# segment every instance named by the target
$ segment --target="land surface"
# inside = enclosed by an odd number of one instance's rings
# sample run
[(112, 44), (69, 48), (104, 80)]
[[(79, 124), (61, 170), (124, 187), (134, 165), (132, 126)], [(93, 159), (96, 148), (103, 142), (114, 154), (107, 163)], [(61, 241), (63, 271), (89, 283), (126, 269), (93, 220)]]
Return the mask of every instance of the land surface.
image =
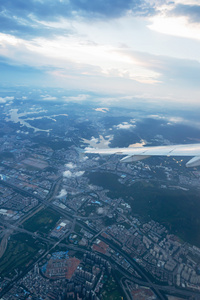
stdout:
[[(103, 299), (141, 299), (168, 299), (169, 295), (183, 299), (200, 299), (200, 237), (199, 233), (200, 215), (200, 169), (186, 169), (185, 165), (187, 161), (184, 157), (172, 158), (157, 157), (133, 164), (121, 164), (118, 156), (102, 157), (93, 155), (83, 156), (79, 150), (89, 146), (100, 147), (119, 147), (194, 143), (198, 140), (200, 131), (195, 122), (197, 118), (193, 112), (176, 110), (164, 115), (162, 111), (153, 112), (150, 107), (135, 109), (130, 109), (111, 107), (102, 109), (94, 103), (77, 104), (69, 102), (60, 105), (52, 100), (51, 104), (44, 102), (29, 97), (27, 92), (27, 99), (23, 100), (26, 88), (22, 94), (18, 93), (19, 100), (2, 104), (0, 115), (0, 250), (0, 295), (3, 300), (12, 299), (18, 294), (21, 300), (30, 297), (37, 299), (67, 299), (80, 296), (84, 299), (97, 299), (102, 295)], [(181, 117), (181, 122), (172, 122), (172, 116)]]

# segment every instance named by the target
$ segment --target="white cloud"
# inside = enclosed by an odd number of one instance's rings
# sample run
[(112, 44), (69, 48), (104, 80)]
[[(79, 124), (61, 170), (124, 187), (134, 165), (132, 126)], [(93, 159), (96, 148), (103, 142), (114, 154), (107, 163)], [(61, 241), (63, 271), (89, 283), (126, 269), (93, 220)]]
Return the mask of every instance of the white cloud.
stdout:
[(110, 143), (113, 139), (113, 135), (106, 136), (105, 138), (101, 135), (100, 134), (99, 138), (92, 137), (91, 140), (89, 140), (82, 138), (83, 142), (88, 144), (92, 147), (100, 149), (102, 148), (105, 149), (103, 148), (108, 148), (108, 147)]
[(57, 197), (57, 198), (61, 198), (67, 195), (67, 193), (66, 189), (62, 189)]
[(83, 175), (85, 172), (86, 171), (78, 171), (73, 173), (69, 170), (63, 172), (63, 176), (67, 178), (75, 177), (79, 177)]
[(75, 101), (79, 102), (80, 101), (84, 101), (90, 98), (90, 95), (84, 94), (80, 94), (77, 96), (71, 96), (69, 97), (65, 96), (62, 98), (66, 101), (73, 101), (71, 102)]
[(93, 109), (98, 112), (102, 112), (105, 113), (109, 111), (109, 108), (95, 108), (97, 109)]
[(99, 142), (99, 138), (92, 137), (90, 141), (92, 143), (98, 143)]
[(156, 119), (165, 119), (165, 117), (161, 115), (150, 115), (147, 117), (151, 118)]
[(130, 124), (128, 122), (124, 122), (115, 126), (114, 127), (118, 129), (126, 130), (136, 127), (136, 125)]
[(70, 168), (68, 169), (73, 169), (77, 166), (71, 162), (70, 162), (66, 164), (65, 163), (65, 167)]
[(177, 16), (179, 15), (173, 15), (173, 9), (176, 9), (176, 5), (180, 4), (181, 5), (199, 5), (199, 0), (195, 1), (196, 0), (176, 0), (176, 2), (170, 2), (170, 5), (164, 5), (159, 7), (159, 11), (160, 13), (156, 15), (151, 18), (150, 19), (151, 24), (147, 26), (150, 29), (164, 34), (181, 37), (184, 38), (195, 39), (199, 40), (200, 38), (199, 31), (200, 33), (200, 24), (196, 22), (190, 22), (189, 18), (188, 17), (183, 15)]
[(51, 101), (57, 100), (57, 97), (56, 97), (49, 95), (42, 95), (40, 96), (44, 99), (42, 100)]
[(2, 98), (4, 97), (0, 97), (0, 103), (7, 103), (5, 102), (10, 101), (14, 100), (14, 97), (5, 96), (7, 97)]
[(88, 156), (83, 156), (82, 159), (82, 161), (84, 161), (88, 160)]
[(72, 172), (68, 170), (63, 172), (63, 176), (67, 178), (71, 178), (72, 176)]
[(86, 172), (84, 171), (80, 171), (76, 172), (73, 174), (75, 177), (80, 177), (81, 176)]
[(16, 133), (19, 134), (19, 133), (27, 135), (30, 133), (28, 131), (24, 132), (26, 131), (17, 130)]
[(149, 117), (154, 119), (163, 120), (168, 123), (165, 123), (168, 125), (181, 124), (189, 126), (200, 129), (200, 122), (195, 120), (190, 120), (185, 118), (173, 116), (169, 116), (155, 115), (149, 115)]
[(199, 5), (199, 0), (176, 0), (176, 4), (177, 4), (180, 3), (178, 4), (191, 5)]

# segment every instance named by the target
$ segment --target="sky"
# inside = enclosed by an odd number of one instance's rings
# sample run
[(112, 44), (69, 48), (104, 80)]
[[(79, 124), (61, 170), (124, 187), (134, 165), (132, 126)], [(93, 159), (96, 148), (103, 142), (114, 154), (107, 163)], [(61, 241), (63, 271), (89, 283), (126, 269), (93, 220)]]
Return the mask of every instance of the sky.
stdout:
[(132, 97), (139, 99), (152, 99), (152, 101), (161, 101), (178, 102), (191, 104), (200, 102), (200, 0), (194, 0), (68, 0), (7, 0), (0, 2), (0, 79), (1, 85), (12, 86), (23, 85), (27, 86), (31, 85), (41, 87), (57, 87), (80, 91), (84, 93), (91, 92), (102, 93), (109, 96), (114, 95), (120, 99)]

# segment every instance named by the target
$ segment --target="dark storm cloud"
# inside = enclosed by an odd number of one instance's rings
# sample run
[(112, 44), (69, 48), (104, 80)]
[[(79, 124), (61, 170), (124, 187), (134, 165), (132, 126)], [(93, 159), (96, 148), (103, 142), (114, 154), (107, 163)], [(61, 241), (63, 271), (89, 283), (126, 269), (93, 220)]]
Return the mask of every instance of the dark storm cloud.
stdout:
[(184, 16), (188, 17), (191, 22), (200, 22), (200, 5), (190, 5), (178, 4), (171, 12), (171, 14), (178, 16)]
[[(8, 0), (0, 2), (0, 28), (1, 32), (14, 34), (17, 35), (22, 35), (23, 37), (43, 35), (56, 34), (56, 30), (36, 21), (57, 21), (60, 17), (71, 19), (75, 18), (79, 16), (89, 20), (98, 19), (106, 19), (117, 18), (124, 15), (129, 11), (136, 15), (151, 15), (155, 13), (155, 7), (148, 5), (147, 6), (143, 0), (108, 0), (104, 1), (100, 0), (44, 0)], [(63, 33), (68, 33), (68, 29), (63, 29)]]

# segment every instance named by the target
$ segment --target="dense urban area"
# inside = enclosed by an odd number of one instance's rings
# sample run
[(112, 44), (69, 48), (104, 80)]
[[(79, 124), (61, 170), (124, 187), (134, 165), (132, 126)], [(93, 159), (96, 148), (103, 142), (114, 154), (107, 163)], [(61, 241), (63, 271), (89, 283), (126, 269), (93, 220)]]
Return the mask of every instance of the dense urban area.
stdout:
[[(134, 208), (133, 204), (143, 197), (142, 191), (147, 189), (149, 195), (156, 189), (162, 194), (168, 192), (189, 198), (190, 191), (199, 196), (200, 171), (197, 169), (187, 170), (182, 163), (182, 159), (152, 159), (132, 164), (120, 163), (117, 156), (102, 158), (97, 155), (85, 155), (78, 148), (73, 138), (78, 129), (71, 123), (64, 137), (52, 131), (37, 129), (30, 121), (28, 133), (23, 115), (15, 108), (8, 108), (4, 109), (4, 118), (1, 122), (0, 150), (0, 296), (2, 300), (17, 299), (159, 299), (200, 299), (200, 241), (195, 237), (187, 238), (186, 229), (176, 230), (172, 223), (159, 221), (159, 217), (145, 213), (145, 207), (140, 207), (140, 211)], [(103, 135), (102, 124), (95, 122), (96, 131), (101, 133), (98, 138), (81, 138), (78, 146), (82, 148), (95, 145), (108, 145), (110, 137)], [(153, 141), (167, 145), (168, 141), (162, 135), (156, 134)], [(92, 110), (96, 114), (107, 114), (106, 108), (97, 108)], [(51, 145), (40, 142), (47, 136), (51, 141)], [(54, 147), (64, 141), (68, 146)], [(77, 124), (81, 123), (85, 114), (77, 119)], [(153, 206), (154, 200), (149, 196), (148, 203)], [(170, 204), (166, 209), (168, 213), (172, 208)], [(13, 113), (18, 119), (13, 121)], [(57, 118), (51, 115), (45, 118)], [(188, 199), (188, 211), (191, 199)], [(67, 118), (67, 113), (61, 117)]]

